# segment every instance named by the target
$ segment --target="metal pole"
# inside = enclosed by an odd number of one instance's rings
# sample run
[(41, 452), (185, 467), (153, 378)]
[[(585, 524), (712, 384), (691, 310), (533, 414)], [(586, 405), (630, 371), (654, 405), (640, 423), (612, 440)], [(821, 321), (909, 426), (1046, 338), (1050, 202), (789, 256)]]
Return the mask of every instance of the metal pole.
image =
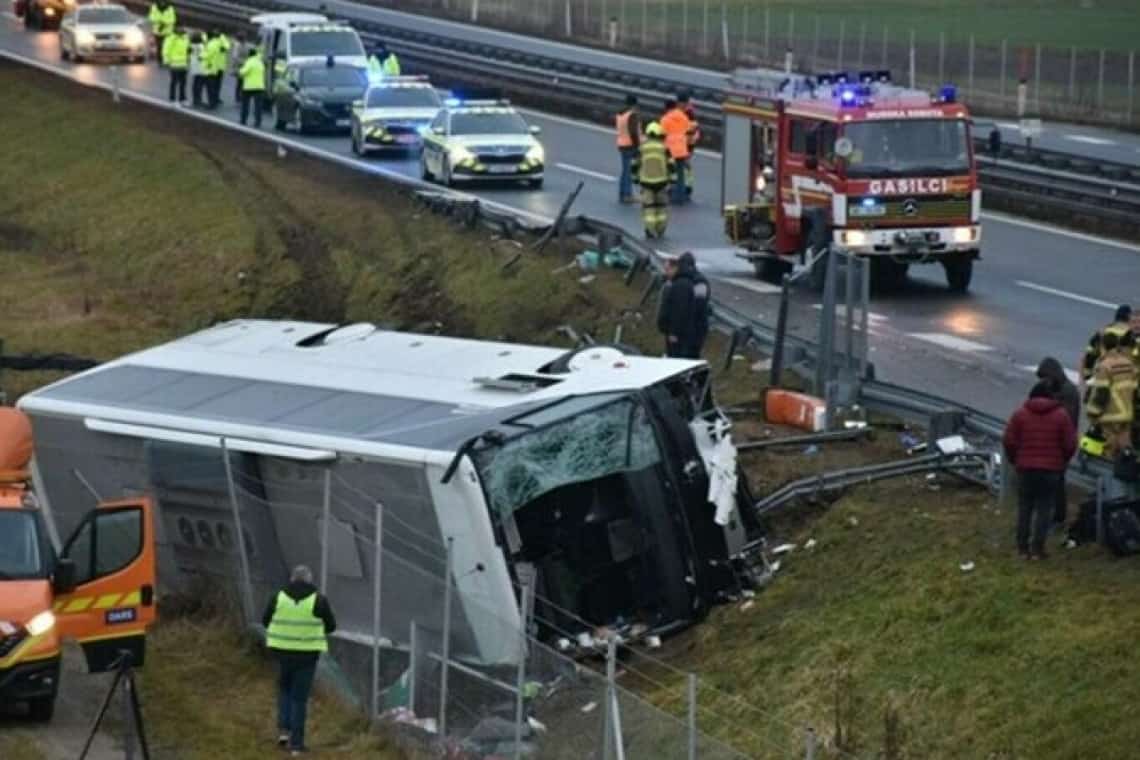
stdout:
[(888, 68), (888, 58), (889, 54), (888, 50), (889, 28), (885, 26), (883, 28), (882, 45), (880, 67), (882, 69)]
[(975, 38), (972, 33), (969, 37), (968, 62), (968, 94), (972, 95), (974, 90), (975, 74)]
[(409, 638), (408, 693), (408, 707), (414, 715), (416, 712), (416, 688), (417, 674), (418, 628), (416, 620), (414, 618), (410, 624)]
[(701, 48), (702, 54), (707, 55), (709, 51), (708, 43), (709, 21), (709, 0), (704, 0), (703, 9), (703, 16), (702, 39)]
[(471, 17), (470, 19), (472, 23), (478, 23), (479, 7), (479, 0), (472, 0), (471, 13)]
[(834, 338), (836, 283), (836, 257), (832, 248), (828, 246), (821, 254), (826, 267), (821, 318), (820, 323), (819, 354), (817, 368), (815, 394), (821, 397), (825, 397), (827, 384), (831, 381), (831, 375), (834, 344)]
[(565, 34), (567, 38), (571, 38), (573, 34), (572, 21), (572, 12), (570, 0), (565, 0), (564, 8), (565, 20)]
[(608, 642), (606, 671), (607, 681), (607, 709), (611, 714), (610, 727), (613, 741), (612, 748), (616, 760), (625, 760), (623, 734), (621, 726), (619, 703), (617, 695), (616, 674), (616, 655), (617, 641), (616, 636), (611, 635)]
[(811, 65), (812, 69), (816, 69), (820, 68), (819, 63), (819, 52), (821, 32), (821, 20), (818, 14), (814, 17), (814, 32), (811, 59)]
[(945, 31), (939, 31), (939, 53), (938, 76), (938, 84), (940, 85), (944, 84), (946, 80), (945, 73)]
[(853, 254), (849, 253), (844, 256), (846, 273), (845, 296), (846, 307), (845, 364), (844, 371), (845, 375), (854, 369), (854, 349), (855, 315), (854, 309), (856, 302), (855, 281), (857, 262)]
[(320, 590), (322, 594), (327, 596), (328, 582), (329, 540), (331, 517), (331, 467), (325, 470), (323, 494), (321, 548), (320, 581)]
[(857, 59), (857, 68), (863, 69), (867, 28), (864, 20), (860, 25), (860, 32)]
[(765, 60), (771, 60), (771, 49), (770, 45), (771, 37), (771, 9), (769, 4), (766, 0), (764, 10), (764, 46), (763, 55)]
[(1035, 46), (1035, 70), (1034, 95), (1035, 113), (1040, 115), (1040, 103), (1042, 51), (1041, 43)]
[(861, 259), (861, 302), (862, 310), (861, 315), (862, 349), (860, 353), (860, 370), (859, 377), (861, 381), (867, 378), (867, 367), (869, 351), (869, 307), (871, 286), (870, 281), (870, 273), (871, 263), (869, 259)]
[(840, 22), (837, 52), (837, 69), (842, 70), (843, 66), (845, 34), (846, 23), (845, 19), (841, 19)]
[(116, 65), (111, 67), (112, 93), (112, 98), (114, 103), (120, 103), (120, 82), (121, 78), (120, 71), (120, 67)]
[(371, 719), (375, 719), (379, 714), (379, 689), (381, 646), (381, 613), (382, 567), (383, 505), (378, 502), (375, 508), (375, 520), (374, 547), (373, 608), (372, 623), (373, 635), (371, 709)]
[(1077, 51), (1076, 46), (1071, 46), (1070, 51), (1069, 81), (1068, 88), (1068, 95), (1071, 100), (1075, 100), (1076, 84), (1076, 67)]
[(794, 49), (795, 14), (795, 10), (789, 10), (788, 35), (788, 43), (787, 47), (789, 51)]
[(613, 688), (613, 656), (615, 649), (615, 642), (612, 636), (608, 643), (606, 661), (606, 674), (605, 707), (603, 717), (604, 723), (602, 756), (603, 760), (610, 760), (613, 756), (613, 737), (614, 731), (611, 696)]
[(516, 675), (515, 734), (515, 740), (514, 759), (519, 760), (522, 756), (522, 729), (525, 716), (524, 695), (526, 667), (528, 652), (528, 624), (532, 593), (531, 580), (532, 576), (528, 575), (519, 578), (521, 582), (520, 595), (520, 607), (519, 611), (520, 625), (518, 640), (519, 644), (519, 658)]
[(238, 549), (239, 563), (243, 586), (242, 601), (246, 624), (253, 620), (252, 582), (246, 549), (236, 486), (225, 438), (220, 439), (220, 446), (225, 470), (235, 529), (235, 542)]
[(744, 56), (748, 54), (749, 46), (749, 8), (746, 4), (742, 10), (742, 26), (738, 51), (738, 56)]
[(1105, 74), (1106, 52), (1104, 48), (1101, 48), (1099, 56), (1099, 70), (1098, 77), (1097, 104), (1098, 110), (1103, 111), (1104, 105), (1104, 86)]
[(1126, 123), (1131, 124), (1133, 112), (1134, 99), (1135, 73), (1135, 51), (1130, 51), (1128, 59), (1128, 85), (1127, 89), (1128, 95)]
[(696, 760), (698, 749), (697, 708), (697, 676), (693, 673), (689, 673), (687, 678), (688, 692), (688, 760)]
[(452, 590), (452, 574), (453, 538), (448, 536), (446, 551), (444, 602), (441, 677), (439, 719), (439, 733), (440, 737), (446, 737), (446, 730), (450, 646)]
[(787, 324), (790, 296), (790, 276), (785, 274), (782, 279), (781, 290), (781, 297), (778, 311), (769, 382), (770, 386), (777, 388), (781, 386), (785, 347)]
[(730, 59), (730, 50), (726, 3), (722, 0), (721, 7), (721, 27), (722, 47), (723, 57), (726, 61)]
[(1007, 40), (1003, 38), (1001, 45), (1000, 60), (1000, 97), (1004, 100), (1006, 93), (1006, 78), (1007, 56)]
[(688, 39), (688, 0), (683, 0), (682, 5), (682, 26), (681, 44), (682, 50), (687, 49)]
[(909, 64), (909, 85), (911, 89), (916, 89), (916, 62), (915, 39), (915, 33), (913, 29), (910, 32), (910, 41), (908, 58)]
[(647, 47), (648, 41), (648, 34), (647, 29), (648, 23), (648, 0), (643, 0), (642, 5), (641, 30), (641, 47), (643, 48)]

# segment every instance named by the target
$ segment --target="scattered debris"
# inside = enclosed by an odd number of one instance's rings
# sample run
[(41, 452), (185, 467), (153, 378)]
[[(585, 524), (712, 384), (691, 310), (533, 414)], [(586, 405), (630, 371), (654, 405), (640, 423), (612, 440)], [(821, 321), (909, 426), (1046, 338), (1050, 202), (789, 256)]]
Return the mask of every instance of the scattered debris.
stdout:
[(593, 711), (597, 706), (597, 702), (590, 702), (582, 707), (581, 710), (582, 713), (589, 713)]
[(970, 448), (964, 438), (960, 435), (952, 435), (937, 440), (936, 445), (939, 451), (943, 454), (947, 455), (960, 453)]
[(814, 456), (820, 452), (820, 448), (818, 444), (811, 444), (804, 449), (803, 453), (808, 456)]
[(971, 561), (967, 561), (960, 564), (960, 568), (962, 572), (967, 573), (972, 572), (975, 568), (975, 563)]
[(791, 543), (786, 543), (780, 545), (776, 547), (771, 550), (774, 555), (780, 555), (792, 552), (796, 547), (796, 545)]
[(750, 368), (752, 372), (759, 373), (771, 372), (772, 362), (771, 358), (764, 358), (766, 359), (761, 359), (753, 363)]
[(584, 285), (592, 282), (596, 279), (596, 275), (586, 275), (579, 278), (579, 283)]
[(848, 525), (851, 527), (858, 527), (859, 523), (858, 519), (854, 516), (850, 516), (847, 521)]
[(746, 611), (752, 608), (755, 604), (754, 600), (746, 600), (740, 607), (741, 611)]
[(814, 538), (810, 538), (804, 545), (804, 550), (810, 550), (814, 548), (817, 544), (817, 542)]
[(645, 642), (648, 648), (653, 649), (658, 649), (663, 645), (659, 636), (654, 635), (646, 638)]

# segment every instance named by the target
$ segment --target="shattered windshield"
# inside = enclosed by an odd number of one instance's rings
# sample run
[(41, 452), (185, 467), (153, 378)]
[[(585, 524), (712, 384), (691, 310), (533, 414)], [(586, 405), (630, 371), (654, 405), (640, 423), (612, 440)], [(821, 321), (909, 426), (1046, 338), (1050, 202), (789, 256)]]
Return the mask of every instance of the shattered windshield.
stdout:
[(943, 176), (969, 173), (968, 135), (966, 121), (959, 119), (898, 119), (849, 123), (844, 126), (843, 133), (852, 143), (854, 149), (847, 161), (847, 176), (854, 178), (871, 178), (914, 175)]
[[(586, 411), (580, 411), (584, 397), (567, 400), (565, 412), (572, 416), (511, 440), (502, 446), (489, 448), (475, 453), (473, 457), (481, 473), (492, 511), (499, 517), (507, 516), (543, 494), (566, 485), (594, 480), (617, 473), (641, 470), (659, 463), (661, 456), (650, 420), (643, 406), (626, 396), (620, 401)], [(543, 422), (556, 413), (560, 404), (535, 413)], [(526, 417), (518, 422), (527, 423)]]

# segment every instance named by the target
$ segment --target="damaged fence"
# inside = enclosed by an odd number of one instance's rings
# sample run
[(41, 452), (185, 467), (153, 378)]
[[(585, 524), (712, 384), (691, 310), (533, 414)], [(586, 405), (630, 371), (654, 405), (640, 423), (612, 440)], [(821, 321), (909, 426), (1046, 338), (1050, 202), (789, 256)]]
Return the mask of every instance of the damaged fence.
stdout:
[(525, 572), (520, 577), (520, 610), (493, 605), (480, 576), (491, 576), (484, 565), (465, 562), (463, 548), (424, 518), (422, 495), (394, 471), (378, 476), (363, 465), (345, 467), (252, 456), (224, 448), (156, 459), (155, 487), (165, 545), (159, 554), (178, 578), (197, 575), (237, 581), (233, 589), (248, 624), (259, 627), (264, 606), (297, 563), (310, 566), (339, 619), (327, 675), (371, 715), (385, 719), (408, 745), (445, 751), (448, 757), (636, 758), (749, 758), (700, 729), (715, 701), (729, 698), (691, 678), (682, 678), (673, 713), (663, 710), (627, 688), (630, 626), (617, 622), (605, 633), (538, 598)]

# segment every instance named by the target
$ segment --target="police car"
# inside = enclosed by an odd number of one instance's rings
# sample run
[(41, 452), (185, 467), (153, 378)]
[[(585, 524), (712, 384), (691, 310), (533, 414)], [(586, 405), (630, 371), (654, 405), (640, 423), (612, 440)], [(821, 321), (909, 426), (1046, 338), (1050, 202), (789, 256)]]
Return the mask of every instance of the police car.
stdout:
[(353, 104), (352, 123), (352, 149), (358, 156), (374, 151), (417, 150), (422, 148), (424, 134), (441, 109), (442, 100), (427, 78), (422, 76), (405, 76), (401, 77), (387, 77), (370, 85), (362, 98)]
[(448, 99), (425, 135), (421, 163), (422, 178), (451, 186), (456, 183), (470, 181), (526, 182), (532, 188), (542, 187), (545, 164), (544, 148), (536, 138), (541, 129), (529, 125), (507, 100), (470, 100)]

